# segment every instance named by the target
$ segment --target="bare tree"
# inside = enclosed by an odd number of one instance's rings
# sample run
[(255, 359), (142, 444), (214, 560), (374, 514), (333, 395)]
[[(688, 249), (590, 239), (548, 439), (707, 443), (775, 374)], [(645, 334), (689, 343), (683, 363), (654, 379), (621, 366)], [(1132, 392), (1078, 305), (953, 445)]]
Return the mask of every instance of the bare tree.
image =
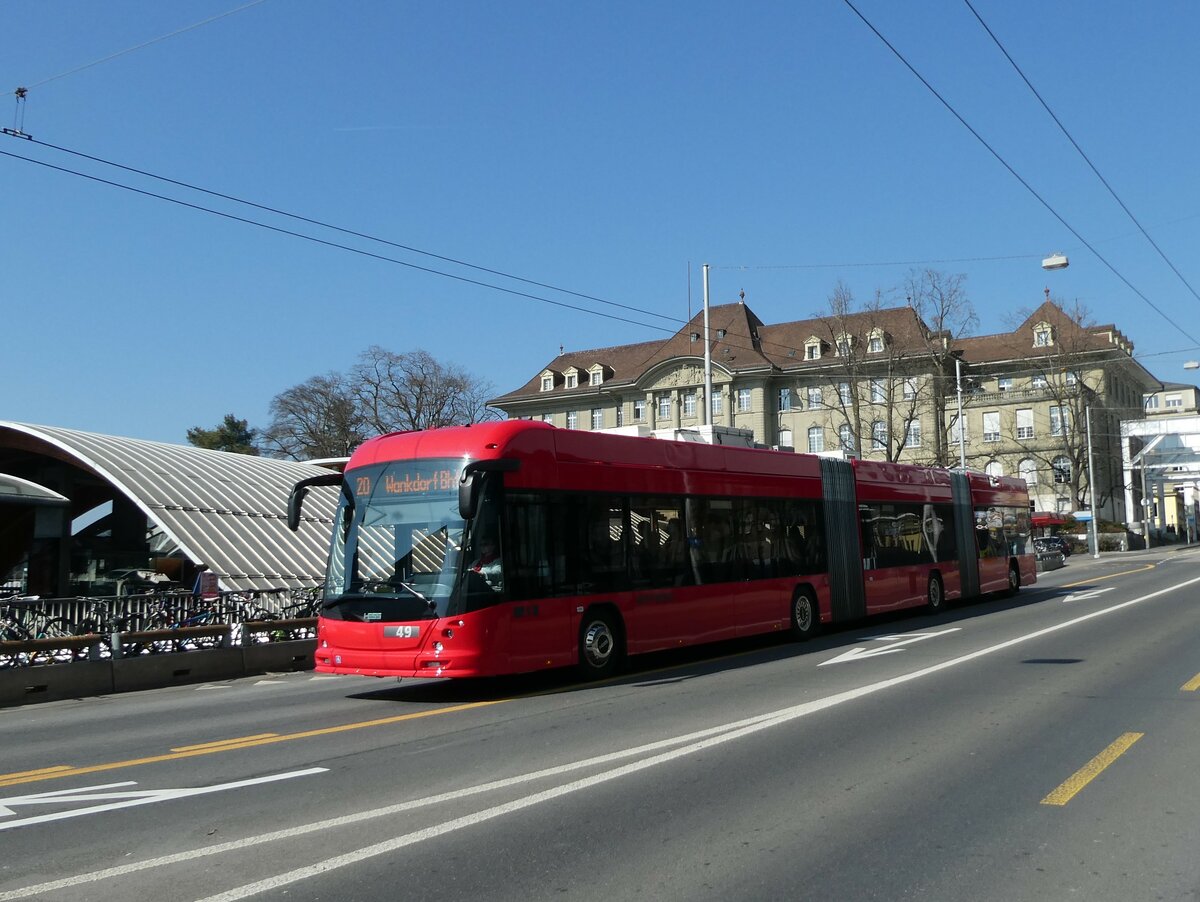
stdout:
[[(944, 455), (943, 417), (944, 359), (949, 357), (948, 348), (934, 353), (940, 343), (912, 306), (903, 308), (887, 307), (879, 291), (871, 301), (859, 308), (848, 288), (839, 282), (828, 302), (828, 313), (820, 319), (832, 357), (824, 375), (834, 382), (834, 391), (824, 401), (834, 431), (842, 434), (847, 429), (852, 437), (850, 450), (881, 456), (888, 461), (896, 461), (907, 451), (908, 460), (933, 463)], [(937, 440), (932, 453), (924, 453), (920, 427), (922, 422), (934, 423)]]
[(357, 409), (351, 386), (342, 374), (330, 373), (324, 376), (316, 376), (277, 395), (270, 404), (272, 422), (262, 434), (261, 445), (273, 456), (299, 460), (344, 457), (370, 435), (370, 430)]
[(491, 391), (491, 385), (475, 378), (457, 366), (443, 364), (422, 350), (397, 354), (378, 346), (373, 346), (361, 354), (349, 377), (356, 405), (363, 422), (374, 432), (415, 430), (466, 424), (498, 418), (498, 414), (486, 407), (486, 399)]
[(951, 353), (955, 340), (971, 333), (979, 326), (978, 317), (964, 288), (966, 277), (962, 274), (948, 274), (928, 268), (923, 270), (911, 270), (905, 278), (904, 287), (909, 304), (923, 325), (922, 350), (928, 372), (926, 405), (933, 423), (934, 443), (930, 463), (937, 466), (948, 466), (957, 460), (950, 448), (951, 425), (946, 416), (946, 399), (955, 393), (955, 361)]

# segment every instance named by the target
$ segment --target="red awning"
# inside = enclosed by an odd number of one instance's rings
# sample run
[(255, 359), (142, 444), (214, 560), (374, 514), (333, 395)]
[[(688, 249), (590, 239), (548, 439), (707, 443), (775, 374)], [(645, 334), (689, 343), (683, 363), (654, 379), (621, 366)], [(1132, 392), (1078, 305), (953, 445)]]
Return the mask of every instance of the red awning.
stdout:
[(1064, 518), (1056, 514), (1048, 512), (1034, 512), (1031, 516), (1031, 525), (1035, 528), (1042, 528), (1052, 526), (1064, 525), (1066, 521)]

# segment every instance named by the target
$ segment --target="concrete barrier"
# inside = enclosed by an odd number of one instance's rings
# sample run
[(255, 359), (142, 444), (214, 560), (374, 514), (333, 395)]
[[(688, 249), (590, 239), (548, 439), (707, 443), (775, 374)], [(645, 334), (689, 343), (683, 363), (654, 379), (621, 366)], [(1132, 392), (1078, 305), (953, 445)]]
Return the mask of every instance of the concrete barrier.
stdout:
[(313, 666), (315, 639), (301, 639), (231, 647), (193, 650), (115, 659), (7, 667), (0, 670), (0, 708), (46, 701), (92, 697), (100, 695), (238, 678), (266, 673), (310, 670)]

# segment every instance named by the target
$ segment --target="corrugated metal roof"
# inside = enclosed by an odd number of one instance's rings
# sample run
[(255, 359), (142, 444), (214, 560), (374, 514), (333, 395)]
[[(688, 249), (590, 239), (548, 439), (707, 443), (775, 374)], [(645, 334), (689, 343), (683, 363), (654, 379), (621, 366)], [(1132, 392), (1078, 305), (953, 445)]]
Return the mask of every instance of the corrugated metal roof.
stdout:
[(204, 565), (218, 575), (222, 588), (232, 590), (311, 586), (322, 580), (338, 489), (314, 488), (307, 496), (300, 530), (293, 532), (286, 525), (287, 499), (293, 485), (300, 480), (330, 471), (306, 464), (52, 427), (0, 421), (0, 440), (5, 429), (17, 432), (46, 446), (45, 450), (102, 478), (127, 497), (195, 563)]

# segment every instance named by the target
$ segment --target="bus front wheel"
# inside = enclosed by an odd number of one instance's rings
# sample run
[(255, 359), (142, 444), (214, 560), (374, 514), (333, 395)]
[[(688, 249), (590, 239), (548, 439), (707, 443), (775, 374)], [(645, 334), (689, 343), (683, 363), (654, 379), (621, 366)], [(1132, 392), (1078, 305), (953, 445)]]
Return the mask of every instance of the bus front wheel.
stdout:
[(803, 589), (797, 589), (791, 607), (791, 631), (794, 638), (798, 640), (805, 640), (811, 638), (816, 632), (820, 621), (818, 605), (810, 592)]
[(600, 679), (614, 675), (620, 669), (624, 655), (623, 642), (616, 615), (604, 609), (595, 609), (587, 612), (581, 625), (579, 644), (579, 670), (586, 679)]

